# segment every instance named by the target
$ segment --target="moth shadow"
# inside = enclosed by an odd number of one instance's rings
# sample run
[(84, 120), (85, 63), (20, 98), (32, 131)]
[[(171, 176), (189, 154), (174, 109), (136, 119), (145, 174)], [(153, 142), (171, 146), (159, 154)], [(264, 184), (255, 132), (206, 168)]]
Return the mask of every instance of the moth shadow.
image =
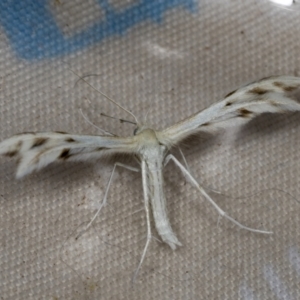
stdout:
[[(113, 155), (111, 156), (105, 157), (92, 160), (88, 160), (83, 162), (78, 161), (60, 162), (55, 162), (43, 169), (43, 172), (37, 171), (30, 175), (25, 177), (29, 179), (32, 185), (34, 181), (35, 182), (43, 181), (43, 182), (47, 181), (48, 185), (52, 186), (56, 186), (63, 182), (64, 188), (68, 187), (82, 185), (83, 187), (85, 183), (96, 181), (105, 180), (102, 184), (107, 184), (107, 174), (113, 171), (114, 163), (118, 162), (132, 166), (138, 168), (138, 164), (135, 162), (133, 157), (128, 155)], [(105, 170), (106, 174), (102, 176), (101, 173), (102, 169)], [(36, 177), (37, 180), (35, 180), (31, 177)], [(130, 173), (134, 173), (136, 172), (131, 172), (127, 171)]]
[(248, 123), (239, 130), (236, 135), (235, 140), (235, 144), (240, 144), (238, 143), (244, 142), (249, 139), (253, 139), (267, 137), (271, 136), (274, 132), (278, 133), (287, 131), (291, 129), (299, 128), (300, 124), (300, 118), (299, 120), (300, 112), (293, 112), (295, 113), (279, 115), (268, 113), (259, 116), (255, 118)]
[(179, 149), (183, 151), (185, 156), (187, 156), (191, 155), (196, 152), (200, 154), (213, 146), (218, 143), (220, 135), (220, 133), (215, 134), (215, 135), (210, 133), (204, 132), (199, 132), (199, 133), (192, 135), (180, 142), (178, 146), (173, 148), (171, 151), (176, 157), (180, 157), (181, 155)]

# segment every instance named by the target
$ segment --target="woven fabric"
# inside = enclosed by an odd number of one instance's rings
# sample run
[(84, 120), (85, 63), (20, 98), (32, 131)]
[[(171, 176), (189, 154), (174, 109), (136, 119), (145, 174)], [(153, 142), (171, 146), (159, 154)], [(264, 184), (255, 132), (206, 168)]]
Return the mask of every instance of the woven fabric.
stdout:
[[(15, 179), (16, 166), (12, 159), (0, 158), (0, 299), (223, 299), (280, 299), (293, 300), (300, 299), (300, 206), (299, 202), (300, 142), (299, 113), (286, 115), (270, 115), (259, 117), (236, 132), (225, 132), (216, 138), (203, 137), (183, 149), (191, 172), (229, 215), (247, 226), (273, 231), (271, 236), (252, 233), (240, 229), (225, 219), (219, 219), (216, 211), (184, 178), (176, 167), (170, 163), (164, 171), (168, 213), (172, 227), (183, 245), (175, 251), (153, 238), (136, 282), (132, 284), (131, 280), (144, 248), (146, 233), (146, 222), (143, 206), (141, 174), (117, 168), (109, 194), (108, 202), (90, 229), (77, 240), (76, 236), (92, 218), (103, 197), (114, 161), (102, 160), (91, 162), (54, 164), (20, 180)], [(1, 0), (0, 7), (0, 106), (1, 139), (26, 131), (63, 131), (80, 134), (99, 134), (99, 130), (87, 122), (82, 114), (98, 127), (119, 135), (131, 135), (135, 126), (100, 116), (102, 112), (118, 118), (130, 119), (129, 115), (116, 107), (78, 78), (71, 70), (86, 78), (93, 85), (157, 129), (170, 125), (222, 99), (227, 93), (244, 84), (271, 75), (300, 75), (300, 11), (298, 5), (285, 8), (268, 1), (244, 0), (224, 1), (195, 0), (141, 1), (53, 1), (15, 1)], [(181, 158), (176, 149), (173, 154)]]

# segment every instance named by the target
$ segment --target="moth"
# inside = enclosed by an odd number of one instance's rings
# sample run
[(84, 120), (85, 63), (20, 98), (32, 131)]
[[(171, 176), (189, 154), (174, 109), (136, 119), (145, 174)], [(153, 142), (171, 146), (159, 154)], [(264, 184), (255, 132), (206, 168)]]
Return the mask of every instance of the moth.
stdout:
[[(268, 234), (272, 232), (250, 228), (243, 225), (228, 215), (219, 207), (189, 171), (187, 166), (170, 153), (170, 149), (176, 146), (182, 141), (190, 136), (203, 132), (215, 133), (217, 129), (221, 129), (231, 126), (243, 125), (259, 115), (265, 113), (283, 113), (295, 111), (300, 111), (300, 105), (297, 101), (297, 92), (300, 87), (300, 78), (289, 76), (278, 76), (265, 78), (242, 87), (230, 93), (221, 101), (163, 130), (156, 130), (146, 124), (140, 123), (132, 113), (98, 90), (81, 77), (86, 83), (116, 105), (131, 115), (135, 120), (136, 127), (132, 137), (122, 137), (111, 135), (105, 131), (103, 135), (96, 136), (92, 135), (79, 135), (60, 132), (42, 132), (17, 134), (5, 140), (0, 143), (0, 154), (10, 157), (18, 157), (18, 168), (16, 176), (20, 178), (34, 171), (39, 170), (53, 162), (78, 161), (84, 161), (90, 159), (95, 159), (119, 153), (131, 154), (138, 159), (140, 165), (147, 227), (147, 237), (143, 252), (134, 276), (135, 278), (144, 260), (152, 236), (151, 227), (150, 210), (151, 208), (156, 229), (162, 241), (170, 246), (174, 250), (181, 244), (171, 226), (167, 215), (164, 188), (163, 169), (170, 160), (181, 170), (186, 179), (212, 204), (219, 214), (244, 229), (255, 232)], [(102, 204), (87, 227), (91, 224), (106, 202), (109, 188), (114, 171), (117, 166), (121, 166), (137, 172), (137, 169), (120, 163), (115, 163), (109, 181)]]

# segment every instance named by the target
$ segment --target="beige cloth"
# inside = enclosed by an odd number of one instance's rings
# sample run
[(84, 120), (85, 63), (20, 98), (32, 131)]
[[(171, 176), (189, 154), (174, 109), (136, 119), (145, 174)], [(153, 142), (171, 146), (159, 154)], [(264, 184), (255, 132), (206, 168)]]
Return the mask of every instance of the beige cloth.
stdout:
[[(273, 236), (256, 234), (241, 230), (225, 219), (218, 220), (218, 214), (208, 202), (186, 182), (178, 169), (172, 163), (165, 168), (165, 190), (171, 224), (183, 246), (173, 252), (168, 246), (153, 239), (137, 280), (132, 287), (131, 280), (141, 256), (145, 242), (146, 228), (142, 199), (141, 174), (118, 168), (109, 195), (108, 203), (90, 229), (77, 241), (73, 238), (93, 216), (103, 196), (112, 167), (112, 162), (54, 164), (19, 181), (14, 178), (16, 167), (13, 160), (1, 157), (0, 174), (0, 299), (244, 299), (275, 299), (300, 300), (300, 185), (300, 129), (299, 114), (260, 117), (236, 133), (229, 132), (216, 139), (206, 138), (192, 144), (184, 152), (192, 173), (205, 187), (221, 191), (220, 195), (212, 193), (213, 198), (231, 216), (248, 226), (273, 231)], [(14, 47), (6, 26), (0, 27), (0, 105), (1, 139), (26, 131), (63, 131), (82, 134), (99, 134), (98, 130), (86, 122), (80, 112), (80, 108), (91, 122), (108, 131), (122, 135), (132, 135), (134, 126), (99, 116), (102, 111), (115, 117), (130, 118), (83, 82), (76, 83), (78, 79), (69, 69), (84, 75), (98, 74), (87, 78), (89, 82), (133, 112), (139, 118), (159, 129), (186, 117), (220, 100), (229, 92), (245, 83), (271, 75), (300, 75), (300, 11), (297, 5), (287, 8), (277, 6), (268, 1), (218, 1), (202, 0), (192, 9), (178, 5), (165, 10), (159, 22), (149, 19), (139, 22), (120, 35), (113, 35), (64, 56), (42, 57), (38, 60), (26, 59)], [(105, 18), (96, 1), (54, 1), (48, 1), (48, 7), (65, 37), (71, 38), (85, 30), (100, 18)], [(138, 1), (110, 1), (118, 13), (130, 8)], [(46, 26), (41, 19), (39, 27)]]

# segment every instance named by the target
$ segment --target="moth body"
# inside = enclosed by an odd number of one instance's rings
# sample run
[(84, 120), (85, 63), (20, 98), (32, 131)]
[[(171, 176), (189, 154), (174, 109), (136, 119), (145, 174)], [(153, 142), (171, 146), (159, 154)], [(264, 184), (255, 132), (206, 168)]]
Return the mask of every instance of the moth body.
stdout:
[(137, 136), (140, 146), (138, 155), (141, 161), (143, 161), (146, 167), (147, 185), (144, 189), (144, 193), (148, 196), (152, 207), (152, 212), (156, 229), (162, 240), (170, 246), (174, 251), (176, 247), (181, 245), (172, 229), (167, 215), (166, 202), (164, 191), (164, 183), (162, 170), (163, 170), (165, 158), (168, 152), (168, 148), (159, 141), (156, 134), (156, 131), (150, 128), (140, 129), (138, 128), (136, 136)]

